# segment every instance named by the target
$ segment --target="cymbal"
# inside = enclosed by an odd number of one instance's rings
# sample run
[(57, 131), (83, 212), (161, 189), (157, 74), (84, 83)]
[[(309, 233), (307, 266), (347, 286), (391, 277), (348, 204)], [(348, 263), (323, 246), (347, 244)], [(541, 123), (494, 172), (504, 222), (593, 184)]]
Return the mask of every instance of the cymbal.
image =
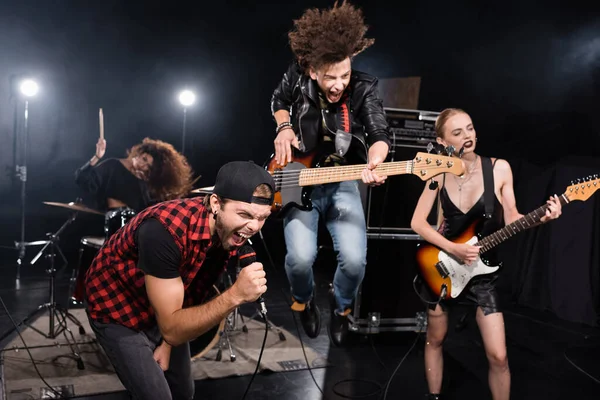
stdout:
[(205, 187), (194, 189), (190, 192), (193, 193), (208, 194), (212, 194), (214, 189), (214, 186), (208, 186), (206, 187)]
[(79, 211), (84, 212), (101, 215), (105, 214), (101, 212), (88, 207), (80, 203), (76, 203), (72, 202), (68, 203), (50, 202), (43, 202), (44, 204), (70, 209), (74, 211)]

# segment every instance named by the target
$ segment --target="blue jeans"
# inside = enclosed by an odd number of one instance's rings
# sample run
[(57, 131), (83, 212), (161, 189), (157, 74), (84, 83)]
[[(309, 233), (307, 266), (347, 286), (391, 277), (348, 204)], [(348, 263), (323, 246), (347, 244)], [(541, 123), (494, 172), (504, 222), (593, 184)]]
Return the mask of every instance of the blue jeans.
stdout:
[(350, 307), (364, 276), (366, 265), (366, 223), (357, 180), (316, 186), (313, 190), (311, 196), (313, 208), (310, 212), (292, 208), (284, 218), (284, 232), (287, 249), (285, 260), (285, 268), (291, 287), (292, 296), (300, 303), (306, 303), (313, 297), (313, 265), (317, 255), (317, 238), (319, 217), (323, 217), (327, 228), (331, 236), (338, 263), (333, 282), (337, 307), (336, 311), (340, 313)]

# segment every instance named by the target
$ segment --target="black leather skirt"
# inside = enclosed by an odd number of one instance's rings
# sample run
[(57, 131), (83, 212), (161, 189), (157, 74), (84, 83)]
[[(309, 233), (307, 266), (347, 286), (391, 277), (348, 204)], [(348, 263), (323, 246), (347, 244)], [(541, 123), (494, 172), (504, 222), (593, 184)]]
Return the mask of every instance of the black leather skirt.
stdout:
[[(441, 300), (439, 304), (445, 312), (458, 302), (461, 304), (471, 304), (482, 308), (484, 315), (500, 312), (498, 295), (496, 290), (495, 283), (498, 277), (498, 273), (487, 276), (482, 276), (474, 278), (465, 289), (457, 298), (448, 300)], [(429, 289), (426, 284), (417, 278), (415, 287), (421, 299), (425, 301), (429, 309), (434, 310), (437, 304), (437, 297)]]

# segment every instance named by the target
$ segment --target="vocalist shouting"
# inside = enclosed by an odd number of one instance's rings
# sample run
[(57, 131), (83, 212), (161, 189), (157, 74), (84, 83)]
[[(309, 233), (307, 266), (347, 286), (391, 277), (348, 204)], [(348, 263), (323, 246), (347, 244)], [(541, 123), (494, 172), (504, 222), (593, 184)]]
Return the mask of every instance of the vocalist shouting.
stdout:
[(260, 230), (271, 211), (275, 185), (270, 174), (262, 168), (250, 162), (230, 162), (218, 171), (213, 194), (204, 198), (187, 198), (160, 203), (144, 210), (111, 237), (97, 255), (86, 275), (86, 295), (87, 311), (91, 326), (125, 387), (135, 399), (192, 399), (194, 395), (194, 383), (191, 373), (191, 359), (189, 342), (211, 329), (241, 304), (256, 301), (266, 290), (266, 279), (262, 264), (254, 262), (243, 268), (235, 282), (230, 288), (210, 301), (205, 302), (210, 289), (224, 271), (230, 253), (246, 243), (247, 239)]

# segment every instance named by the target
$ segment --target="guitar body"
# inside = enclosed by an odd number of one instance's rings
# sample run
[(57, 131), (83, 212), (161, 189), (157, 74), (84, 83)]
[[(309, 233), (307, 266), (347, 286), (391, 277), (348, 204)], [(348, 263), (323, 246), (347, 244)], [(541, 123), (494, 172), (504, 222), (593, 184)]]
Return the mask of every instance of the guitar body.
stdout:
[(284, 175), (289, 174), (293, 171), (299, 172), (307, 168), (319, 168), (325, 166), (325, 160), (333, 153), (333, 147), (323, 144), (313, 151), (304, 153), (293, 147), (292, 148), (292, 160), (282, 167), (276, 161), (273, 153), (265, 166), (267, 170), (273, 177), (276, 184), (276, 190), (271, 216), (277, 218), (283, 218), (291, 208), (296, 208), (305, 211), (312, 211), (312, 204), (310, 196), (314, 186), (306, 186), (292, 185), (289, 178), (283, 178)]
[[(477, 276), (491, 274), (499, 269), (500, 265), (495, 266), (489, 265), (488, 261), (480, 256), (476, 261), (470, 265), (463, 264), (458, 260), (449, 254), (430, 244), (419, 246), (416, 256), (419, 272), (422, 278), (434, 295), (443, 299), (456, 298), (461, 294), (471, 279)], [(480, 238), (476, 231), (482, 220), (478, 220), (474, 222), (457, 237), (451, 240), (455, 243), (463, 243), (474, 244), (478, 242)]]

